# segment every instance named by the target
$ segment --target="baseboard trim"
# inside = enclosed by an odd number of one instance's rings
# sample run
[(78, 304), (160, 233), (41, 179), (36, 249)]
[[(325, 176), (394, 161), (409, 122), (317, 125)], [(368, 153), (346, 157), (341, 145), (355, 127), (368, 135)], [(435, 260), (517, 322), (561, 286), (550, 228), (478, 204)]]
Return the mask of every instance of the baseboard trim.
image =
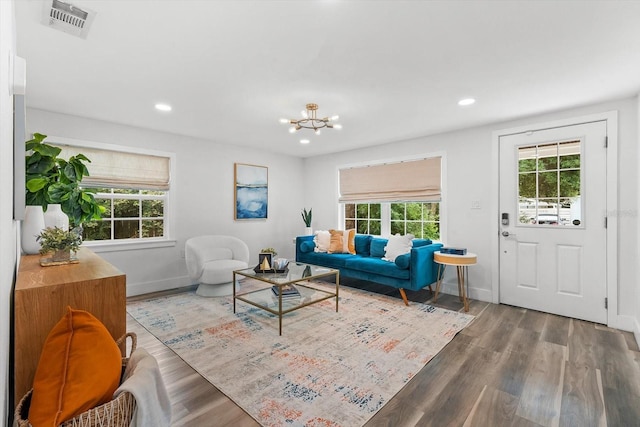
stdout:
[[(473, 286), (469, 286), (468, 291), (468, 298), (475, 300), (486, 302), (492, 302), (492, 292), (490, 289), (478, 288)], [(458, 288), (457, 281), (448, 282), (444, 281), (442, 282), (440, 292), (443, 293), (453, 295), (458, 295)], [(435, 292), (435, 283), (432, 287)]]
[(149, 282), (133, 283), (127, 283), (127, 297), (141, 295), (149, 293), (162, 291), (184, 287), (193, 285), (190, 279), (188, 276), (177, 277)]

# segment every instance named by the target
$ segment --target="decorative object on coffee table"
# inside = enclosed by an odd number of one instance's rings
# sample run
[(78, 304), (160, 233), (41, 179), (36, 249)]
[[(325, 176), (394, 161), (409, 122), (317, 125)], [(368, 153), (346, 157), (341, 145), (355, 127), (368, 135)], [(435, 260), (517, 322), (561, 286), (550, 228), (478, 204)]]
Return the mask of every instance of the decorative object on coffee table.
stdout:
[(259, 271), (270, 271), (274, 268), (272, 266), (273, 262), (272, 255), (271, 253), (262, 253), (262, 251), (259, 255), (258, 267), (257, 267)]

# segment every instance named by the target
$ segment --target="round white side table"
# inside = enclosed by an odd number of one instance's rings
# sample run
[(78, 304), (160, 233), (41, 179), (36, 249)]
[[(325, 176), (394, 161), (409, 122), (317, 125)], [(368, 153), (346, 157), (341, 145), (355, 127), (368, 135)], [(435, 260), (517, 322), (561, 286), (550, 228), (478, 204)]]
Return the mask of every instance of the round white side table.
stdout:
[(467, 292), (465, 289), (465, 278), (468, 274), (468, 266), (477, 264), (477, 255), (469, 252), (463, 255), (449, 254), (444, 254), (438, 251), (434, 253), (434, 261), (439, 264), (438, 267), (438, 277), (434, 299), (434, 302), (437, 302), (437, 298), (439, 293), (443, 275), (447, 265), (455, 266), (457, 270), (458, 283), (459, 299), (463, 302), (465, 312), (469, 312), (469, 305), (467, 296)]

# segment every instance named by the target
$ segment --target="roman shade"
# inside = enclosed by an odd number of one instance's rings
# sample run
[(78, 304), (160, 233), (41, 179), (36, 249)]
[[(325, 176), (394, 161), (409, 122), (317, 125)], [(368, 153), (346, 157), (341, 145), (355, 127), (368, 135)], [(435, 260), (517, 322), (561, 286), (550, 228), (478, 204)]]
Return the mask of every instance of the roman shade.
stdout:
[(66, 159), (79, 153), (83, 154), (92, 161), (87, 166), (91, 175), (83, 179), (83, 184), (90, 186), (97, 186), (153, 190), (168, 190), (170, 181), (170, 161), (169, 157), (94, 148), (52, 144), (62, 148), (61, 157)]
[(340, 192), (339, 203), (367, 202), (430, 201), (440, 201), (441, 195), (441, 157), (434, 157), (425, 159), (344, 169), (340, 170)]

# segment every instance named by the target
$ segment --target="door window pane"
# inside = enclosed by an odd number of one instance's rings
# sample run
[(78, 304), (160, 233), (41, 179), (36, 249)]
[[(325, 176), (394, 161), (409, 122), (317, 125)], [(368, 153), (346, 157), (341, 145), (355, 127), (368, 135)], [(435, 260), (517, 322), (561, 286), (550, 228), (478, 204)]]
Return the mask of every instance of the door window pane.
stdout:
[(577, 140), (558, 142), (518, 148), (518, 223), (522, 224), (542, 226), (583, 226), (580, 200), (582, 189), (581, 172), (581, 141)]

